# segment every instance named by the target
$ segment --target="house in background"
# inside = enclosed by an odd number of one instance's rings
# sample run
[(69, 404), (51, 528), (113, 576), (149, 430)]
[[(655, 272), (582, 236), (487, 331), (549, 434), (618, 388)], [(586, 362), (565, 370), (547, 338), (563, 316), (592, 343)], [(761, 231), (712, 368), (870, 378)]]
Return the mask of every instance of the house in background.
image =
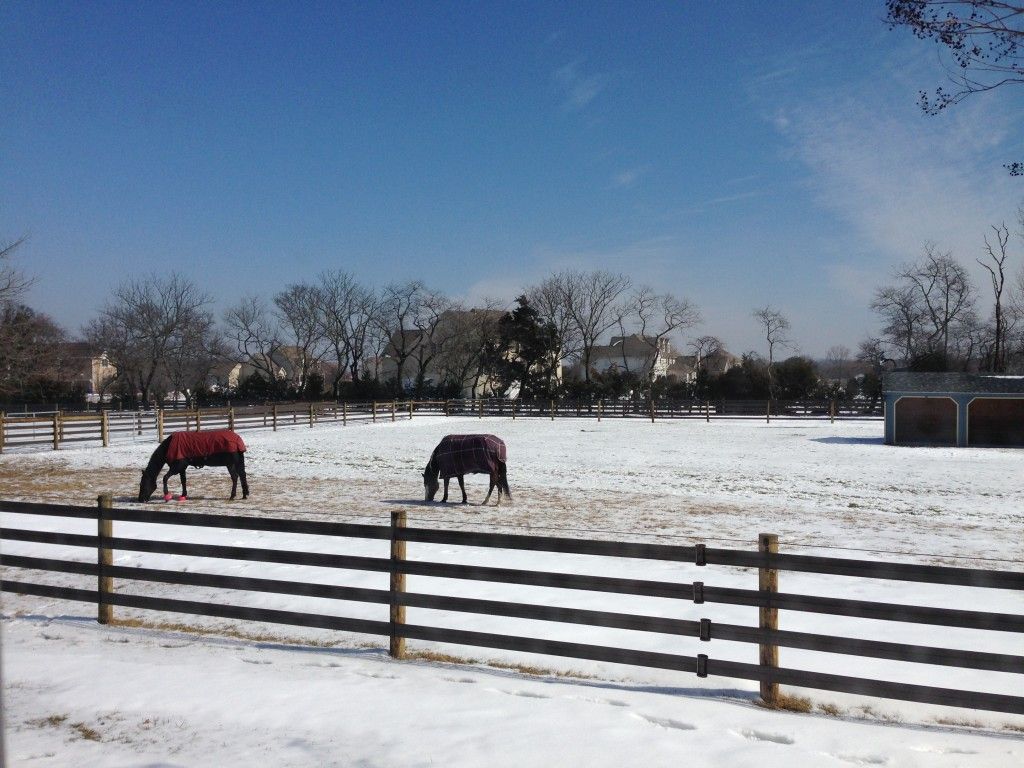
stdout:
[(669, 339), (664, 337), (657, 339), (636, 334), (625, 336), (612, 336), (609, 345), (597, 345), (592, 348), (590, 362), (591, 371), (602, 374), (612, 371), (633, 373), (643, 379), (650, 377), (657, 378), (667, 375), (668, 369), (677, 356)]
[(99, 402), (107, 386), (116, 375), (117, 369), (110, 361), (105, 351), (98, 351), (86, 342), (70, 342), (65, 349), (66, 358), (71, 374), (71, 379), (74, 385), (82, 388), (87, 402)]

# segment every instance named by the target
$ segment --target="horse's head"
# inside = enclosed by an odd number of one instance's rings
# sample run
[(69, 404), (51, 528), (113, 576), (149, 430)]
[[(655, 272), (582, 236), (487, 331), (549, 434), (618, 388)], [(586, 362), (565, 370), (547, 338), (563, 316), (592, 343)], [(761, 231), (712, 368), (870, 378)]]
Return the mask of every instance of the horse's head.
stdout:
[(428, 472), (424, 471), (423, 477), (425, 492), (425, 501), (433, 501), (440, 485), (436, 475), (432, 475)]
[(138, 502), (145, 502), (149, 500), (155, 491), (157, 486), (156, 476), (148, 476), (144, 470), (140, 482)]

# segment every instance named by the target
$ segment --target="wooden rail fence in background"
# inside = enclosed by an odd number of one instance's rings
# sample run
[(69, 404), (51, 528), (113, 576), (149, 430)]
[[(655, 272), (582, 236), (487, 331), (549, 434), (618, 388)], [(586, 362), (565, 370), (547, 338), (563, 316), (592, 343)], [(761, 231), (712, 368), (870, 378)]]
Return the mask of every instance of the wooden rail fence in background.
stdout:
[(107, 448), (112, 442), (143, 439), (162, 440), (167, 433), (175, 431), (229, 428), (237, 431), (328, 424), (388, 421), (413, 418), (415, 414), (455, 416), (523, 418), (637, 418), (647, 420), (697, 419), (704, 420), (765, 418), (838, 419), (881, 419), (881, 413), (869, 406), (844, 406), (833, 401), (683, 401), (526, 401), (493, 398), (476, 400), (294, 403), (183, 410), (169, 409), (75, 413), (58, 412), (10, 416), (0, 412), (0, 454), (5, 449), (44, 445), (58, 451), (64, 444), (97, 443)]
[[(390, 638), (390, 653), (402, 657), (406, 639), (490, 648), (673, 670), (692, 674), (758, 681), (767, 704), (776, 701), (781, 685), (1024, 715), (1024, 696), (903, 683), (782, 667), (778, 663), (779, 646), (916, 664), (945, 667), (1024, 674), (1024, 656), (779, 630), (778, 611), (793, 611), (1000, 632), (1024, 633), (1024, 615), (896, 604), (778, 592), (778, 572), (789, 571), (1015, 591), (1024, 591), (1024, 573), (777, 553), (777, 540), (763, 533), (757, 551), (688, 546), (408, 527), (404, 512), (392, 514), (391, 526), (115, 508), (102, 496), (98, 507), (0, 501), (0, 511), (31, 517), (96, 519), (98, 536), (7, 527), (0, 530), (4, 546), (2, 590), (11, 593), (96, 603), (100, 622), (109, 621), (112, 606), (357, 632)], [(458, 564), (408, 559), (407, 545), (427, 544), (561, 553), (693, 564), (702, 567), (727, 566), (758, 570), (758, 589), (718, 587), (699, 581), (689, 583)], [(666, 598), (700, 605), (727, 604), (760, 608), (759, 626), (734, 625), (705, 618), (690, 620), (406, 591), (406, 575), (482, 581)], [(752, 644), (760, 648), (758, 664), (719, 659), (708, 653), (685, 655), (406, 623), (406, 607), (614, 628), (695, 638), (713, 649), (715, 640)], [(119, 522), (375, 539), (390, 543), (390, 557), (373, 557), (149, 539), (117, 537), (110, 526)], [(111, 552), (169, 554), (240, 561), (290, 564), (376, 572), (391, 575), (388, 590), (195, 572), (112, 565)], [(367, 602), (381, 605), (381, 619), (373, 620), (115, 592), (112, 579)], [(12, 541), (87, 548), (99, 553), (95, 562), (10, 554)], [(23, 569), (98, 577), (97, 589), (56, 586), (12, 577)]]

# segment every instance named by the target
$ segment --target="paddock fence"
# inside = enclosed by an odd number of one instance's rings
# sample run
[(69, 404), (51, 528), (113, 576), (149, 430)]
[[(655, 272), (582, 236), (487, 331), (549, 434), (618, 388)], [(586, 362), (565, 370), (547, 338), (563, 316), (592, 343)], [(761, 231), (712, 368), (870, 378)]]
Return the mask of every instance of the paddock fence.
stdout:
[[(355, 524), (279, 518), (113, 508), (111, 496), (100, 496), (96, 507), (0, 501), (0, 511), (33, 519), (75, 518), (97, 522), (97, 535), (3, 527), (0, 538), (4, 543), (2, 591), (96, 604), (99, 623), (111, 623), (115, 607), (354, 632), (387, 638), (392, 657), (405, 657), (407, 640), (504, 650), (663, 669), (687, 674), (759, 681), (762, 700), (771, 705), (779, 700), (779, 685), (1024, 715), (1024, 696), (903, 683), (779, 666), (779, 647), (813, 650), (845, 657), (893, 660), (913, 665), (932, 665), (937, 679), (947, 667), (1024, 675), (1024, 656), (777, 629), (780, 610), (994, 632), (1024, 633), (1024, 615), (889, 603), (779, 592), (779, 572), (796, 572), (1022, 592), (1024, 572), (980, 569), (778, 553), (775, 536), (762, 533), (756, 550), (724, 549), (698, 544), (690, 546), (410, 527), (405, 512), (393, 512), (390, 525)], [(753, 569), (758, 588), (717, 587), (711, 582), (625, 578), (409, 559), (408, 546), (437, 545), (493, 549), (498, 563), (505, 552), (526, 551), (588, 555), (600, 558), (593, 570), (607, 575), (614, 558), (704, 566), (712, 577), (720, 567)], [(603, 627), (697, 639), (709, 652), (688, 655), (409, 623), (406, 608), (425, 608), (482, 616), (510, 617), (562, 624)], [(697, 620), (407, 591), (408, 575), (548, 587), (618, 595), (616, 607), (621, 607), (622, 595), (658, 597), (675, 601), (673, 613), (708, 616)], [(114, 523), (142, 523), (188, 529), (207, 528), (378, 540), (391, 543), (389, 558), (330, 553), (114, 536)], [(195, 571), (114, 565), (114, 552), (149, 553), (375, 572), (389, 575), (388, 590), (206, 573)], [(380, 606), (380, 618), (366, 619), (129, 593), (114, 589), (114, 580), (138, 590), (148, 583), (370, 603)], [(10, 554), (12, 541), (79, 548), (92, 555), (80, 560)], [(32, 571), (95, 577), (96, 589), (52, 585), (19, 578)], [(758, 607), (758, 626), (724, 623), (712, 618), (716, 604)], [(718, 640), (757, 646), (757, 663), (720, 659), (710, 652)], [(685, 604), (706, 606), (683, 611)]]
[(226, 428), (236, 430), (343, 425), (409, 419), (419, 415), (557, 419), (562, 418), (617, 418), (649, 420), (699, 419), (707, 422), (724, 419), (781, 418), (844, 420), (881, 420), (883, 411), (870, 405), (823, 401), (724, 401), (516, 400), (488, 398), (452, 400), (288, 403), (189, 409), (170, 408), (126, 411), (103, 410), (80, 413), (57, 411), (10, 415), (0, 412), (0, 451), (23, 447), (49, 447), (56, 451), (66, 445), (89, 443), (107, 446), (114, 442), (162, 440), (166, 433), (176, 431)]

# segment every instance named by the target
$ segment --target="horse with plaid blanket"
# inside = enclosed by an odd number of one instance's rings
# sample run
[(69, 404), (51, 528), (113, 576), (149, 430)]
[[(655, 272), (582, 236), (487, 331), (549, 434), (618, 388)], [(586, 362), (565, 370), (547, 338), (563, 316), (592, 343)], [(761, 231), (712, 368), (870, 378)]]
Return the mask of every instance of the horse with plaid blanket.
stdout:
[(464, 475), (476, 473), (488, 474), (490, 478), (490, 487), (483, 504), (487, 503), (494, 489), (498, 489), (496, 505), (500, 505), (502, 492), (511, 500), (506, 471), (506, 446), (500, 438), (489, 434), (474, 434), (470, 435), (449, 435), (443, 438), (434, 450), (423, 474), (426, 501), (433, 501), (440, 486), (438, 477), (444, 480), (444, 494), (441, 502), (447, 502), (450, 478), (457, 477), (462, 494), (462, 503), (468, 503), (464, 483)]

